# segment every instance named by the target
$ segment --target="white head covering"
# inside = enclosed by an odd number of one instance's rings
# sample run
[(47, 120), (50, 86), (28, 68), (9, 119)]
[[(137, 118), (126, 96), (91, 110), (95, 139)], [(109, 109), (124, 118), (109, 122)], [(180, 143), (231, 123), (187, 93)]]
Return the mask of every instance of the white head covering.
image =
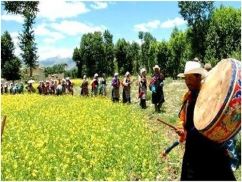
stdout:
[(187, 61), (185, 67), (185, 69), (184, 73), (182, 73), (178, 74), (178, 77), (185, 77), (185, 75), (192, 74), (199, 74), (203, 77), (201, 78), (205, 78), (207, 74), (206, 70), (203, 68), (202, 67), (200, 63), (195, 61)]
[(157, 65), (156, 64), (153, 68), (154, 72), (156, 70), (154, 69), (159, 69), (160, 71), (160, 67)]
[(126, 77), (131, 74), (130, 73), (130, 72), (127, 71), (125, 74), (125, 78)]
[(140, 71), (141, 74), (147, 71), (146, 70), (145, 68), (144, 68), (143, 67)]
[(98, 75), (96, 72), (94, 75), (94, 78), (99, 76)]

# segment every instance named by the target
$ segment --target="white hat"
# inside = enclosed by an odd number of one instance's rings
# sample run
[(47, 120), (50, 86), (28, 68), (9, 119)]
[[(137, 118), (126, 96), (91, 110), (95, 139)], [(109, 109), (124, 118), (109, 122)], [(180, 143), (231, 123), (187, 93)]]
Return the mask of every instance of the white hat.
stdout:
[(98, 74), (96, 73), (95, 72), (94, 77), (98, 77)]
[(115, 73), (114, 76), (118, 76), (118, 73)]
[(201, 78), (205, 78), (207, 74), (205, 69), (203, 69), (200, 63), (195, 61), (187, 61), (185, 66), (185, 70), (184, 73), (182, 73), (178, 74), (178, 77), (185, 77), (185, 75), (192, 74), (199, 74), (203, 77)]
[(140, 71), (141, 75), (143, 72), (146, 72), (146, 69), (144, 68), (143, 67)]
[(153, 70), (158, 69), (160, 70), (160, 67), (157, 65), (156, 64), (153, 68)]
[(125, 78), (126, 77), (131, 74), (130, 73), (130, 72), (127, 71), (125, 74)]

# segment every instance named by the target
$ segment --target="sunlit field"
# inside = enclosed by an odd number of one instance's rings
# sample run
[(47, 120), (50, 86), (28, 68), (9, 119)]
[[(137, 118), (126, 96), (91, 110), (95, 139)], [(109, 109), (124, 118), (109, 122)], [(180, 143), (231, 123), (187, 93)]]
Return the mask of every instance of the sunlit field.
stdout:
[[(167, 158), (161, 158), (160, 154), (164, 149), (172, 144), (177, 138), (176, 134), (169, 128), (159, 123), (156, 119), (161, 118), (172, 124), (176, 124), (182, 96), (186, 89), (182, 80), (175, 81), (167, 79), (164, 86), (165, 98), (166, 101), (163, 106), (161, 114), (153, 113), (154, 109), (149, 99), (147, 109), (143, 110), (139, 108), (137, 97), (137, 87), (134, 80), (132, 90), (132, 104), (112, 103), (109, 94), (109, 89), (107, 97), (81, 97), (78, 92), (81, 80), (74, 80), (75, 86), (75, 92), (74, 96), (69, 95), (59, 96), (41, 96), (37, 94), (7, 95), (2, 95), (2, 115), (6, 115), (7, 119), (2, 141), (1, 176), (2, 180), (179, 180), (181, 171), (181, 165), (184, 146), (180, 145), (171, 151)], [(241, 180), (240, 169), (236, 171), (237, 180)]]

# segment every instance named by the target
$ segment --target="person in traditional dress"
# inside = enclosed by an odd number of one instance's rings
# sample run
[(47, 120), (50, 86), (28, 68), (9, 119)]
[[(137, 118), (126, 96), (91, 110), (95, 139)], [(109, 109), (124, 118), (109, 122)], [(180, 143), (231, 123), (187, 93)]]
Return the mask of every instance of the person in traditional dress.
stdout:
[(206, 77), (206, 71), (202, 67), (200, 63), (193, 61), (188, 61), (185, 66), (185, 70), (184, 74), (179, 75), (185, 77), (185, 82), (188, 88), (188, 92), (184, 95), (183, 102), (179, 115), (182, 125), (182, 127), (176, 130), (177, 134), (180, 136), (179, 141), (182, 142), (186, 141), (185, 144), (185, 150), (182, 165), (181, 180), (191, 181), (203, 181), (207, 180), (212, 181), (228, 181), (226, 180), (232, 181), (236, 180), (232, 171), (230, 167), (229, 158), (226, 151), (226, 146), (222, 144), (217, 143), (209, 139), (204, 136), (195, 128), (194, 123), (193, 117), (194, 113), (194, 109), (199, 92), (200, 91), (202, 78)]
[(73, 88), (73, 83), (71, 81), (69, 77), (67, 77), (66, 80), (66, 90), (67, 90), (69, 94), (70, 92), (73, 96), (74, 93)]
[(22, 81), (21, 83), (20, 81), (18, 89), (18, 93), (23, 93), (24, 89), (24, 85)]
[(126, 72), (125, 75), (122, 85), (123, 85), (123, 103), (131, 103), (131, 82), (130, 73), (128, 72)]
[(118, 77), (118, 73), (115, 73), (113, 78), (112, 81), (111, 85), (112, 87), (112, 101), (115, 102), (119, 102), (120, 92), (119, 94), (120, 82)]
[(66, 81), (63, 77), (61, 84), (62, 84), (62, 93), (66, 93)]
[(37, 87), (38, 92), (40, 95), (44, 93), (43, 92), (42, 85), (43, 81), (39, 81), (39, 85)]
[(61, 80), (59, 78), (58, 83), (59, 84), (57, 84), (55, 92), (57, 96), (62, 95), (62, 90), (63, 92)]
[(160, 71), (160, 67), (157, 65), (156, 64), (154, 68), (153, 66), (154, 74), (151, 80), (149, 87), (152, 92), (152, 103), (153, 103), (155, 107), (155, 111), (157, 112), (161, 112), (161, 107), (165, 100), (164, 101), (163, 85), (164, 87), (163, 79), (164, 81), (164, 76)]
[(8, 91), (8, 82), (5, 82), (4, 87), (4, 93), (6, 93), (7, 95)]
[(83, 81), (80, 87), (81, 87), (81, 93), (79, 93), (83, 96), (88, 96), (89, 93), (88, 88), (88, 80), (85, 74), (83, 77)]
[(99, 77), (99, 95), (107, 96), (106, 95), (106, 76), (104, 72), (102, 75), (102, 76)]
[(138, 95), (139, 93), (140, 105), (143, 110), (144, 109), (146, 108), (146, 103), (147, 87), (146, 71), (145, 67), (144, 69), (143, 67), (140, 72), (139, 79), (139, 91)]
[(94, 77), (91, 84), (91, 89), (92, 95), (97, 96), (98, 92), (98, 74), (96, 73), (95, 72)]

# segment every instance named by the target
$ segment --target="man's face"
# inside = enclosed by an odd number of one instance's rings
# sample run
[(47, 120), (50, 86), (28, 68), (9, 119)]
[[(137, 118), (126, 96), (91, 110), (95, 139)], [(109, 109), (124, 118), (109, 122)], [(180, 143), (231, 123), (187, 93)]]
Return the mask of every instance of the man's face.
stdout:
[(188, 89), (192, 91), (193, 90), (199, 90), (201, 86), (201, 75), (199, 74), (188, 74), (190, 75), (185, 75), (185, 82), (188, 88)]

